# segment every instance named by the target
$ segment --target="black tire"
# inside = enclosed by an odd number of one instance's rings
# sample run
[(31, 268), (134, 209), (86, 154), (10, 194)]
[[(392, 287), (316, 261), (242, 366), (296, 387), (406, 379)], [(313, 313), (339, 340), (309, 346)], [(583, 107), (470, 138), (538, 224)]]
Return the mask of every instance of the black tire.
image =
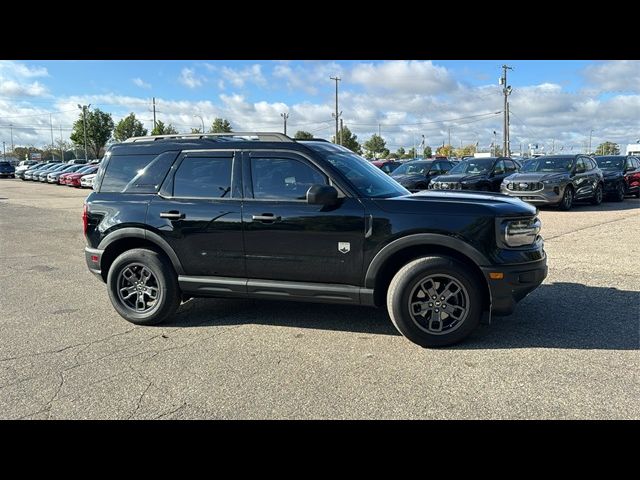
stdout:
[(565, 211), (570, 210), (573, 204), (574, 193), (572, 187), (568, 185), (565, 189), (562, 199), (559, 205), (560, 210)]
[(640, 188), (636, 191), (635, 196), (636, 198), (640, 198)]
[(596, 206), (601, 204), (603, 199), (603, 189), (602, 184), (599, 183), (597, 186), (593, 196), (591, 199), (591, 204)]
[[(109, 298), (116, 311), (129, 322), (140, 325), (153, 325), (161, 323), (173, 317), (181, 302), (181, 292), (178, 285), (177, 276), (172, 266), (166, 257), (152, 250), (139, 248), (127, 251), (118, 256), (112, 264), (108, 272), (107, 283)], [(127, 282), (124, 272), (129, 268), (135, 271), (138, 265), (142, 266), (153, 275), (153, 285), (149, 288), (156, 288), (156, 299), (149, 301), (153, 304), (149, 309), (142, 312), (137, 312), (120, 297), (118, 290), (122, 282)]]
[(427, 189), (427, 185), (423, 184), (420, 184), (416, 185), (415, 189), (419, 191), (425, 190)]
[[(389, 315), (394, 325), (400, 333), (413, 342), (423, 347), (440, 347), (454, 344), (461, 341), (471, 333), (478, 325), (482, 314), (482, 291), (479, 279), (469, 271), (468, 267), (453, 259), (442, 256), (431, 256), (417, 259), (412, 261), (400, 269), (392, 279), (387, 294), (387, 307)], [(459, 322), (451, 321), (448, 317), (439, 321), (439, 326), (442, 331), (447, 321), (451, 327), (451, 332), (432, 333), (428, 331), (430, 326), (427, 317), (434, 314), (434, 310), (423, 315), (423, 319), (414, 321), (410, 308), (410, 300), (415, 297), (416, 293), (426, 293), (422, 286), (430, 277), (441, 278), (447, 277), (446, 281), (453, 280), (463, 287), (456, 293), (466, 299), (463, 306), (467, 307), (464, 316)], [(438, 284), (437, 290), (442, 289), (443, 283), (431, 283), (433, 289)], [(459, 308), (451, 303), (448, 308)], [(416, 322), (421, 323), (424, 319), (424, 324), (420, 327)], [(430, 302), (428, 294), (425, 299)], [(446, 304), (441, 306), (447, 308)]]
[(615, 193), (612, 196), (612, 200), (616, 202), (620, 202), (624, 201), (625, 195), (625, 190), (623, 182), (619, 182), (616, 189)]

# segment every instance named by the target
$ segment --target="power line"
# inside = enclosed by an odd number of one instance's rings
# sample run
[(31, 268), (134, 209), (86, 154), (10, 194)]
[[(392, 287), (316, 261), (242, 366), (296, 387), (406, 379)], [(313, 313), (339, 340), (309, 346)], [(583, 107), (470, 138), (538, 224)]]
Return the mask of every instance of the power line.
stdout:
[(450, 122), (454, 121), (485, 116), (494, 116), (503, 112), (501, 111), (487, 113), (447, 119), (444, 119), (424, 122), (404, 123), (384, 123), (380, 122), (374, 123), (353, 123), (350, 125), (357, 126), (378, 126), (379, 124), (385, 127), (392, 126), (412, 126), (425, 125), (439, 123)]

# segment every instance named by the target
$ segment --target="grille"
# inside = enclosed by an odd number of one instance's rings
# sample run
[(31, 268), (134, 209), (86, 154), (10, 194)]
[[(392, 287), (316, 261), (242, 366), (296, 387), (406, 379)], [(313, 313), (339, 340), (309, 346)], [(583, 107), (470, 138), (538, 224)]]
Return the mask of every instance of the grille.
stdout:
[(507, 189), (514, 191), (535, 191), (543, 189), (543, 185), (542, 182), (512, 182), (507, 184)]

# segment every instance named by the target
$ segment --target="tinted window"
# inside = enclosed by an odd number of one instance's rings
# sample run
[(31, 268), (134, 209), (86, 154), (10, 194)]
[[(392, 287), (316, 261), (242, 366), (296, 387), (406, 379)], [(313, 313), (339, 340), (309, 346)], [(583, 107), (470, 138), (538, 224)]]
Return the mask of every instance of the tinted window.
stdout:
[(636, 158), (634, 158), (633, 161), (633, 167), (636, 168), (640, 168), (640, 160), (639, 160)]
[(429, 170), (430, 165), (431, 167), (431, 162), (412, 161), (404, 164), (395, 170), (392, 176), (409, 175), (425, 175)]
[(312, 167), (301, 161), (287, 158), (251, 158), (251, 167), (254, 198), (261, 199), (302, 200), (306, 199), (306, 192), (313, 184), (327, 184), (326, 178)]
[(105, 171), (100, 188), (100, 192), (122, 192), (130, 181), (148, 164), (155, 158), (155, 155), (122, 155), (124, 156), (112, 155)]
[(491, 169), (494, 163), (494, 159), (490, 158), (485, 159), (478, 159), (466, 160), (459, 163), (451, 169), (448, 173), (453, 174), (465, 173), (474, 174), (479, 174), (488, 173)]
[(155, 159), (138, 172), (136, 176), (128, 183), (124, 191), (128, 193), (156, 193), (173, 163), (178, 155), (178, 151), (171, 151), (160, 154)]
[(587, 165), (585, 163), (585, 159), (583, 158), (579, 158), (577, 161), (576, 167), (576, 171), (586, 170), (587, 169)]
[(190, 157), (186, 156), (183, 160), (175, 174), (174, 179), (174, 186), (173, 193), (175, 197), (198, 198), (229, 198), (231, 189), (232, 158), (228, 157)]
[(509, 160), (505, 160), (506, 170), (508, 172), (513, 172), (517, 171), (517, 169), (516, 165), (513, 161)]
[(494, 169), (494, 173), (497, 174), (501, 174), (505, 172), (505, 162), (502, 160), (500, 160), (496, 162)]

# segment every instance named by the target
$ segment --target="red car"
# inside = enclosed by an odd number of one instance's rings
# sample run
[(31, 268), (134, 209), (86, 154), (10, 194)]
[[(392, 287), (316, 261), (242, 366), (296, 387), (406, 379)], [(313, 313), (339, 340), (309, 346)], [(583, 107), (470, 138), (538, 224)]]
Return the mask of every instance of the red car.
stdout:
[(81, 169), (76, 172), (71, 173), (62, 175), (59, 180), (60, 184), (63, 184), (69, 186), (80, 187), (80, 180), (82, 176), (90, 174), (96, 173), (98, 169), (98, 165), (91, 165), (93, 166), (88, 166)]
[(390, 160), (376, 160), (371, 162), (374, 165), (379, 168), (384, 172), (388, 174), (389, 174), (399, 166), (402, 164), (399, 162), (394, 161)]

